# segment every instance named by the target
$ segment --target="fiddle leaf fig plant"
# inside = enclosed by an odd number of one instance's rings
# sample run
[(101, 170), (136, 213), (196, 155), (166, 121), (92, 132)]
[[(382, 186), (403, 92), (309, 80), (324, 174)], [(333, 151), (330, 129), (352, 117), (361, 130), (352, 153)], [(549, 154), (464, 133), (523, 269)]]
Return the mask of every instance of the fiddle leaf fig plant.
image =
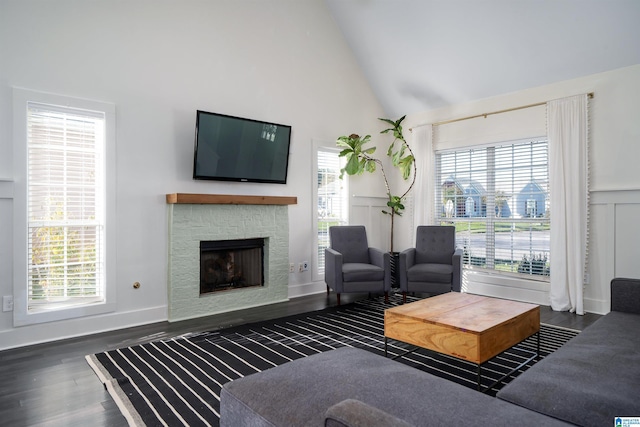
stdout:
[(384, 134), (392, 134), (394, 139), (389, 146), (386, 154), (391, 160), (391, 164), (399, 170), (403, 180), (407, 181), (413, 175), (413, 179), (407, 189), (400, 195), (393, 194), (381, 160), (373, 156), (376, 151), (376, 147), (364, 147), (371, 142), (371, 135), (361, 137), (355, 133), (348, 136), (340, 136), (337, 140), (337, 146), (343, 149), (338, 156), (346, 158), (346, 165), (341, 171), (340, 179), (345, 175), (360, 175), (365, 172), (372, 173), (379, 169), (383, 177), (388, 198), (387, 205), (390, 209), (381, 211), (386, 215), (390, 215), (391, 221), (390, 252), (393, 252), (394, 221), (395, 215), (401, 216), (405, 208), (404, 200), (415, 184), (417, 170), (414, 155), (403, 134), (402, 122), (406, 115), (395, 121), (383, 118), (378, 119), (391, 126), (379, 133)]

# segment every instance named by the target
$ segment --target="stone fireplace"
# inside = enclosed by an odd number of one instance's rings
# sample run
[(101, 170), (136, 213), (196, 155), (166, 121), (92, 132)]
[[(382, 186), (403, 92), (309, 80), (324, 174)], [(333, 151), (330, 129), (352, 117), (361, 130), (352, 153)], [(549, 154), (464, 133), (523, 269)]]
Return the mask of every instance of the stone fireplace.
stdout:
[[(168, 321), (176, 321), (275, 303), (288, 300), (288, 274), (289, 242), (288, 205), (297, 203), (296, 197), (229, 196), (220, 195), (167, 194), (169, 212)], [(201, 269), (200, 248), (201, 242), (244, 240), (259, 239), (263, 241), (263, 273), (262, 284), (257, 286), (239, 286), (220, 292), (201, 292)]]

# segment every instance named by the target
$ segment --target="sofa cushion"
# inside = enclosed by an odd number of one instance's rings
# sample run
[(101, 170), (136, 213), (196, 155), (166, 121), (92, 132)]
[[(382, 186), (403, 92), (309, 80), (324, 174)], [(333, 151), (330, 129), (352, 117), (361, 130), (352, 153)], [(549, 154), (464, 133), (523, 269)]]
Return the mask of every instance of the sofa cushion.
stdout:
[(225, 384), (221, 394), (221, 426), (251, 425), (256, 426), (323, 426), (326, 410), (347, 399), (356, 399), (411, 424), (420, 425), (529, 426), (566, 425), (559, 421), (491, 397), (471, 389), (361, 349), (345, 347), (296, 360)]
[(590, 326), (558, 350), (533, 366), (501, 390), (497, 395), (501, 399), (578, 425), (589, 426), (613, 425), (613, 418), (619, 416), (638, 416), (640, 412), (640, 344), (640, 316), (627, 313), (611, 312)]

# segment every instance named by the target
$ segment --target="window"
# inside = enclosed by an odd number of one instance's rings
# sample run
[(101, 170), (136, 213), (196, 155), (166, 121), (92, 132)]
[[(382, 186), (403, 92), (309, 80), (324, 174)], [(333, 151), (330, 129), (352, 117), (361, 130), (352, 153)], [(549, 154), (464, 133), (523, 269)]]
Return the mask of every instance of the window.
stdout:
[(106, 312), (113, 310), (113, 290), (107, 286), (108, 271), (113, 271), (113, 245), (109, 245), (107, 217), (114, 214), (114, 202), (108, 203), (108, 190), (113, 185), (107, 174), (109, 159), (113, 159), (114, 109), (112, 105), (16, 89), (14, 98), (16, 115), (16, 165), (24, 168), (23, 177), (17, 176), (17, 190), (15, 211), (16, 233), (16, 277), (14, 289), (16, 304), (14, 320), (17, 325), (50, 321)]
[(340, 152), (336, 149), (323, 147), (317, 149), (317, 170), (316, 191), (317, 211), (316, 222), (317, 226), (316, 263), (316, 279), (320, 280), (324, 273), (324, 249), (329, 246), (329, 227), (335, 225), (344, 225), (348, 223), (347, 207), (348, 201), (347, 178), (340, 179), (340, 171), (344, 164), (343, 158), (338, 157)]
[(464, 248), (464, 267), (482, 271), (496, 271), (507, 274), (525, 275), (532, 279), (548, 278), (550, 271), (548, 257), (550, 248), (548, 144), (546, 140), (532, 140), (515, 142), (480, 148), (451, 150), (436, 153), (436, 218), (440, 218), (440, 224), (455, 224), (458, 245)]
[(27, 112), (28, 184), (28, 310), (32, 311), (55, 303), (73, 304), (104, 301), (104, 194), (104, 113), (73, 110), (48, 105), (29, 102)]

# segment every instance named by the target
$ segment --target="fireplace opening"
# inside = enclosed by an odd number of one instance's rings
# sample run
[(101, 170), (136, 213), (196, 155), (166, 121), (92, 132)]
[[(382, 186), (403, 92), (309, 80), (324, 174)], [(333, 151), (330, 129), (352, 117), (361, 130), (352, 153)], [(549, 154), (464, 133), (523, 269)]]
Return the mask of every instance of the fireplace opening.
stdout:
[(200, 241), (200, 295), (225, 290), (259, 286), (264, 286), (264, 238), (256, 238), (252, 239), (246, 239), (215, 241)]

